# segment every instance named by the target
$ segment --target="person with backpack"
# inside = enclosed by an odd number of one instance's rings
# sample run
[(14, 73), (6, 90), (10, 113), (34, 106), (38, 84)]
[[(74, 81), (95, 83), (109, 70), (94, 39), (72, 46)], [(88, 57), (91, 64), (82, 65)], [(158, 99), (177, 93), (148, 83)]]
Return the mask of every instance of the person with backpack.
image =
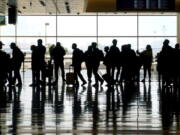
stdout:
[(84, 55), (83, 51), (78, 48), (77, 49), (77, 45), (78, 44), (74, 43), (72, 45), (73, 52), (72, 59), (72, 65), (74, 68), (75, 81), (75, 85), (79, 85), (78, 78), (79, 77), (83, 83), (82, 82), (82, 86), (83, 86), (87, 83), (83, 76), (82, 77), (81, 70), (81, 65), (84, 60)]
[[(13, 80), (13, 84), (17, 86), (22, 86), (22, 81), (20, 73), (21, 64), (23, 63), (24, 59), (24, 55), (22, 51), (17, 47), (15, 43), (11, 43), (10, 46), (10, 47), (12, 50), (12, 64), (14, 75)], [(18, 81), (17, 85), (16, 83), (16, 79)]]

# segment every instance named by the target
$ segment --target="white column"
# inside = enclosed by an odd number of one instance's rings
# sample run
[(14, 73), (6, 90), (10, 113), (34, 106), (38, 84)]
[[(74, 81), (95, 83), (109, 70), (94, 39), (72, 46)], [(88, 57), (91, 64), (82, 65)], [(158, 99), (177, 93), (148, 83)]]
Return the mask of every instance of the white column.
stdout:
[(180, 13), (177, 13), (177, 42), (180, 43)]

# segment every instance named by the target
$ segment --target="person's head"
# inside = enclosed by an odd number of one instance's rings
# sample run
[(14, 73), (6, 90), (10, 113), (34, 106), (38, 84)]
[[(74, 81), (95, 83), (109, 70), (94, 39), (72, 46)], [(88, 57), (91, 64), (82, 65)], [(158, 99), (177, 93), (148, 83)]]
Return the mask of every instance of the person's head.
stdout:
[(12, 49), (15, 49), (16, 47), (16, 45), (13, 41), (10, 45), (11, 50)]
[(77, 48), (77, 44), (75, 43), (72, 44), (72, 49), (76, 49)]
[(59, 43), (58, 41), (56, 44), (57, 47), (60, 47), (61, 45), (60, 41)]
[(37, 48), (36, 47), (35, 45), (31, 45), (31, 51), (33, 51)]
[(42, 45), (42, 39), (38, 39), (37, 41), (38, 45)]
[(96, 42), (92, 42), (92, 47), (95, 48), (97, 47), (97, 43)]
[(146, 50), (152, 50), (151, 45), (147, 45), (146, 48)]
[(175, 46), (175, 49), (179, 49), (180, 46), (178, 42)]
[(131, 44), (127, 44), (127, 50), (131, 50)]
[(112, 42), (115, 47), (117, 44), (117, 40), (115, 39), (113, 39)]
[(0, 41), (0, 49), (2, 49), (2, 47), (4, 44), (3, 45), (2, 41)]
[(163, 45), (168, 46), (169, 44), (169, 40), (167, 39), (165, 39), (163, 43)]
[(106, 53), (109, 51), (109, 47), (107, 46), (106, 47), (105, 45), (104, 50)]

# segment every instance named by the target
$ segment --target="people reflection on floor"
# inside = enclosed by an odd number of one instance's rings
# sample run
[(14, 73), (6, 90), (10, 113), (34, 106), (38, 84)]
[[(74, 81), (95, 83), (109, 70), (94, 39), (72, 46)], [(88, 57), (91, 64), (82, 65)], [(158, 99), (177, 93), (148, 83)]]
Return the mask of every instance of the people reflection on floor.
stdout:
[[(17, 46), (15, 43), (11, 43), (10, 48), (11, 46), (12, 52), (12, 64), (14, 76), (13, 77), (13, 84), (14, 84), (18, 86), (21, 86), (22, 85), (22, 81), (20, 73), (20, 69), (22, 64), (24, 60), (24, 56), (25, 57), (23, 53)], [(16, 79), (18, 81), (17, 85), (16, 83)]]
[(58, 83), (58, 79), (59, 75), (58, 76), (59, 72), (59, 67), (61, 70), (62, 81), (65, 81), (65, 77), (64, 64), (64, 57), (66, 53), (64, 48), (62, 47), (60, 42), (57, 42), (56, 45), (52, 50), (52, 51), (51, 55), (54, 62), (55, 70), (55, 80), (53, 84), (57, 85), (56, 84)]
[(80, 78), (82, 82), (82, 86), (86, 84), (87, 83), (83, 76), (82, 77), (81, 70), (81, 65), (84, 60), (84, 55), (83, 51), (78, 48), (77, 49), (77, 45), (78, 44), (74, 43), (72, 45), (73, 52), (72, 57), (72, 66), (74, 67), (75, 81), (75, 85), (79, 86), (77, 85), (79, 85), (78, 77)]
[(147, 49), (142, 52), (137, 51), (137, 52), (140, 56), (140, 57), (142, 64), (144, 72), (144, 77), (142, 81), (143, 82), (145, 82), (147, 72), (148, 72), (149, 82), (151, 82), (151, 68), (153, 60), (153, 55), (151, 45), (147, 45), (146, 48)]
[(36, 48), (37, 55), (38, 57), (36, 58), (37, 62), (37, 84), (41, 84), (44, 85), (45, 83), (45, 66), (46, 64), (45, 59), (46, 47), (42, 44), (42, 42), (43, 44), (42, 39), (38, 39), (37, 42), (38, 46), (37, 44), (37, 50)]

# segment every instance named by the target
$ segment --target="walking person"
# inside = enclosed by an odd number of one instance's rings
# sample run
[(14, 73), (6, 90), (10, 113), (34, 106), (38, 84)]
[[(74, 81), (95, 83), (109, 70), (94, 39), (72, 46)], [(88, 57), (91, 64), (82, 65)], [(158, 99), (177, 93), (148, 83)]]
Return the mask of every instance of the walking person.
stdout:
[[(24, 60), (24, 56), (23, 52), (19, 49), (15, 43), (11, 43), (10, 46), (10, 47), (12, 50), (12, 58), (13, 70), (14, 74), (13, 79), (13, 84), (14, 84), (17, 86), (22, 86), (22, 81), (20, 73), (20, 69), (22, 64)], [(16, 85), (16, 79), (18, 82)]]
[(78, 77), (80, 78), (82, 82), (82, 86), (86, 84), (87, 83), (83, 76), (82, 77), (81, 70), (81, 65), (84, 60), (84, 55), (83, 51), (78, 48), (77, 49), (77, 45), (78, 44), (74, 43), (72, 45), (73, 52), (72, 59), (72, 66), (74, 67), (75, 81), (75, 85), (79, 85), (78, 78)]

